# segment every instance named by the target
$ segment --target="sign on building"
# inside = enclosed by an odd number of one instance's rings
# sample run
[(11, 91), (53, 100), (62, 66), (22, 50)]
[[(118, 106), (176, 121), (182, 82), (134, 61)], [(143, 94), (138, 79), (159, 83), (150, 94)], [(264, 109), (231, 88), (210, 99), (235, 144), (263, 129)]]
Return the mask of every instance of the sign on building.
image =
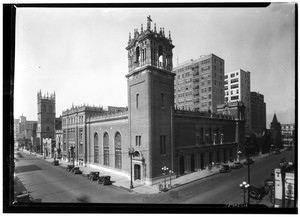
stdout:
[(290, 200), (294, 200), (294, 173), (286, 173), (285, 186), (285, 198)]

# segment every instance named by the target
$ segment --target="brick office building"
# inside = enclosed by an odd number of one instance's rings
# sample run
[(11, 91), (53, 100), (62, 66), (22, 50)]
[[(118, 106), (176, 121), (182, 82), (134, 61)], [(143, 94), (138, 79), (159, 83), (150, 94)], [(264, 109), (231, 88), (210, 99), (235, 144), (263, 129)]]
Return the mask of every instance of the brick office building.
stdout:
[[(126, 49), (128, 53), (128, 74), (126, 75), (128, 87), (128, 109), (105, 112), (100, 108), (82, 106), (69, 109), (63, 112), (62, 119), (63, 143), (62, 155), (64, 160), (69, 161), (74, 159), (75, 164), (86, 166), (96, 167), (130, 177), (130, 168), (133, 167), (133, 180), (140, 180), (146, 184), (154, 184), (163, 179), (162, 167), (165, 166), (173, 170), (177, 175), (181, 175), (202, 169), (206, 169), (211, 162), (225, 162), (236, 159), (237, 149), (243, 146), (244, 115), (238, 115), (234, 116), (222, 113), (218, 114), (210, 112), (193, 112), (174, 108), (174, 77), (172, 59), (172, 52), (173, 46), (170, 31), (168, 37), (165, 36), (164, 29), (156, 30), (156, 24), (151, 30), (151, 20), (149, 15), (146, 29), (141, 28), (140, 32), (136, 29), (133, 36), (129, 35), (129, 40)], [(231, 106), (225, 105), (227, 111), (233, 111), (241, 105)], [(133, 154), (132, 164), (129, 154), (129, 148)]]

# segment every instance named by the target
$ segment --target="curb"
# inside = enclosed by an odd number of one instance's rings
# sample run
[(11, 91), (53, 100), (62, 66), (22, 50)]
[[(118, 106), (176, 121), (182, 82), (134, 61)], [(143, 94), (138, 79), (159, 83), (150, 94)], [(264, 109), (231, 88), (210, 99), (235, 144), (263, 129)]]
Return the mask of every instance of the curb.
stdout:
[[(214, 173), (212, 173), (206, 176), (202, 177), (199, 178), (194, 180), (190, 181), (180, 184), (175, 184), (173, 185), (175, 186), (170, 189), (168, 189), (168, 191), (172, 190), (176, 188), (178, 188), (185, 185), (198, 181), (209, 177), (220, 173), (218, 172)], [(159, 191), (159, 193), (163, 192), (164, 191)]]

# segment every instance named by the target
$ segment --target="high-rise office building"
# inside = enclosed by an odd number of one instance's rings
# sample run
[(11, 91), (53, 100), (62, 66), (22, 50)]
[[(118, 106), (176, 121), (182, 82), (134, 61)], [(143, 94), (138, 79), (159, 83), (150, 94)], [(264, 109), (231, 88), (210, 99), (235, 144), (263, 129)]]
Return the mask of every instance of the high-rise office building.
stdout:
[(197, 111), (206, 111), (210, 110), (216, 113), (217, 109), (217, 105), (224, 103), (224, 60), (217, 56), (213, 54), (208, 55), (200, 56), (200, 58), (194, 60), (190, 60), (180, 64), (172, 70), (176, 75), (174, 81), (174, 98), (176, 107), (180, 109), (190, 110)]
[(266, 127), (266, 104), (264, 101), (264, 95), (261, 94), (257, 92), (252, 92), (250, 93), (251, 99), (250, 98), (251, 106), (251, 128), (254, 132), (258, 133), (262, 133), (263, 131)]
[(225, 73), (225, 80), (224, 78), (225, 84), (225, 102), (228, 102), (241, 101), (244, 103), (245, 107), (245, 115), (246, 121), (245, 126), (246, 130), (250, 129), (251, 123), (251, 116), (250, 89), (250, 73), (249, 71), (245, 71), (241, 69), (239, 69), (234, 71), (228, 72)]

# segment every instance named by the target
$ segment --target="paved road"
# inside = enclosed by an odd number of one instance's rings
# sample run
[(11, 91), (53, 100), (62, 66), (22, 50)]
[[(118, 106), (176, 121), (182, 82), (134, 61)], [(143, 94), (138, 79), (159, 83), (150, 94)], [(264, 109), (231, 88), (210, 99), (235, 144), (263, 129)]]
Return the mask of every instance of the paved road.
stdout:
[[(243, 202), (242, 191), (239, 187), (239, 184), (247, 180), (247, 167), (224, 174), (217, 174), (174, 189), (166, 193), (142, 195), (126, 191), (113, 186), (103, 186), (91, 181), (80, 175), (74, 175), (66, 171), (62, 168), (53, 166), (43, 160), (24, 153), (22, 152), (23, 158), (17, 157), (16, 170), (17, 175), (27, 189), (35, 199), (41, 199), (42, 202), (79, 202), (80, 199), (86, 202), (107, 203), (169, 203), (200, 204), (234, 204)], [(274, 172), (274, 168), (278, 166), (280, 160), (283, 156), (287, 160), (294, 161), (293, 152), (284, 152), (279, 155), (274, 155), (264, 159), (257, 160), (251, 167), (251, 184), (256, 186), (263, 184), (264, 180), (270, 176), (271, 172)], [(253, 200), (252, 203), (258, 202)]]
[(103, 186), (89, 180), (81, 175), (75, 175), (64, 170), (62, 167), (54, 166), (43, 160), (27, 154), (23, 153), (22, 152), (23, 158), (18, 158), (15, 171), (20, 180), (32, 196), (34, 198), (43, 202), (56, 202), (60, 203), (67, 202), (77, 202), (81, 201), (85, 202), (108, 203), (118, 203), (122, 202), (131, 203), (143, 202), (143, 198), (147, 198), (146, 194), (137, 198), (135, 194), (112, 186)]
[[(162, 195), (160, 195), (154, 198), (151, 198), (152, 202), (161, 203), (173, 203), (196, 204), (239, 204), (243, 203), (242, 190), (238, 187), (243, 181), (247, 181), (247, 167), (244, 167), (238, 170), (233, 170), (229, 173), (223, 174), (220, 173), (206, 178), (180, 187)], [(251, 185), (258, 186), (263, 185), (266, 178), (269, 178), (271, 173), (274, 172), (274, 168), (278, 166), (281, 158), (285, 157), (286, 160), (290, 161), (294, 161), (294, 157), (293, 152), (284, 152), (279, 155), (274, 155), (267, 158), (257, 160), (251, 167), (250, 171), (251, 175)], [(259, 201), (250, 199), (252, 204), (258, 203)]]

